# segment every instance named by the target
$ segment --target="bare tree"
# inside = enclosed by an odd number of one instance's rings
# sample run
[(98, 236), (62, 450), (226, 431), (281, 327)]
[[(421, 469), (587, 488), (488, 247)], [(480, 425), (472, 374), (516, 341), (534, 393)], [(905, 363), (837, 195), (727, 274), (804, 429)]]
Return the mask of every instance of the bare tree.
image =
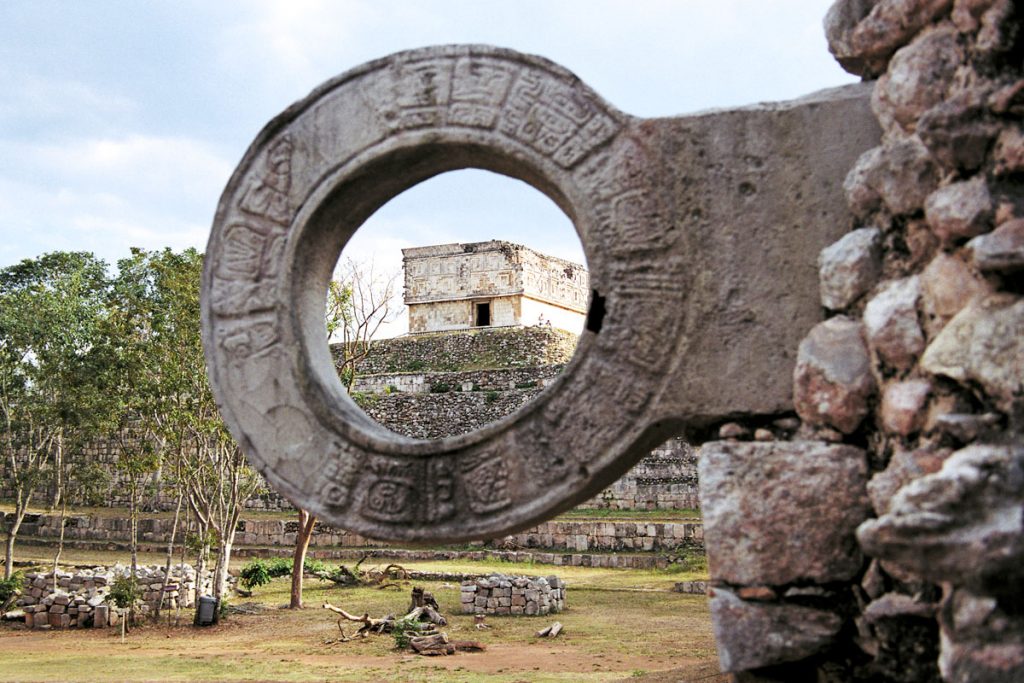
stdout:
[(348, 257), (335, 273), (339, 276), (329, 285), (327, 308), (328, 339), (340, 337), (341, 344), (338, 371), (347, 390), (351, 392), (361, 362), (371, 355), (372, 343), (382, 326), (394, 321), (403, 312), (403, 307), (396, 299), (396, 290), (400, 275), (398, 271), (383, 273), (376, 269), (373, 262), (359, 263)]

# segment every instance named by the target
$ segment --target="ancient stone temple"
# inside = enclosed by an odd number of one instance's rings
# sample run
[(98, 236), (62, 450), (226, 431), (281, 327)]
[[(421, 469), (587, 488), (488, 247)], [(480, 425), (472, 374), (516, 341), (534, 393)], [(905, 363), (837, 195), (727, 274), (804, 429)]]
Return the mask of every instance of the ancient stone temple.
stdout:
[(405, 300), (409, 313), (409, 332), (415, 333), (468, 329), (478, 327), (532, 326), (537, 325), (552, 326), (579, 334), (583, 328), (589, 291), (588, 271), (581, 265), (539, 253), (527, 247), (503, 241), (492, 240), (486, 242), (438, 245), (404, 249)]

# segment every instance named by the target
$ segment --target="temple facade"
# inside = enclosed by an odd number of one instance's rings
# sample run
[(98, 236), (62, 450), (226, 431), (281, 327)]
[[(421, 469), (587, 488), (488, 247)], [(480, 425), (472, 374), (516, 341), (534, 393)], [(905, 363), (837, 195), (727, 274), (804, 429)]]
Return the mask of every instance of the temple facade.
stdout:
[(413, 334), (467, 329), (538, 325), (555, 327), (579, 334), (583, 330), (589, 293), (589, 274), (582, 265), (540, 253), (524, 246), (504, 241), (493, 240), (485, 242), (438, 245), (403, 249), (404, 281), (404, 299), (409, 315), (409, 332)]

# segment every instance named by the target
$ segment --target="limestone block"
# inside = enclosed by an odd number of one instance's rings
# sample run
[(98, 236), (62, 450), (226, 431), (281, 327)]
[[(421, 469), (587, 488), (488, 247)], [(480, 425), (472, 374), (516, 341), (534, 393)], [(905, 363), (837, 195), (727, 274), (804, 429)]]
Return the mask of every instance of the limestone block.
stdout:
[(949, 320), (973, 299), (991, 293), (988, 285), (974, 274), (963, 260), (942, 252), (935, 256), (921, 274), (921, 305), (924, 315), (924, 324), (930, 339), (939, 333)]
[(794, 404), (797, 412), (803, 420), (816, 425), (830, 425), (846, 433), (853, 432), (868, 413), (868, 400), (875, 392), (875, 381), (871, 373), (869, 356), (862, 336), (862, 325), (846, 316), (837, 316), (815, 326), (799, 346), (796, 367), (794, 371)]
[(1021, 270), (1024, 266), (1024, 219), (1014, 219), (1004, 223), (997, 228), (993, 232), (976, 237), (967, 243), (967, 249), (971, 256), (972, 262), (979, 270), (999, 272)]
[(838, 0), (831, 5), (824, 19), (824, 27), (829, 50), (844, 69), (853, 74), (866, 76), (875, 75), (880, 71), (878, 62), (864, 59), (854, 47), (851, 39), (853, 31), (872, 9), (876, 0)]
[(911, 133), (917, 121), (925, 111), (942, 100), (962, 59), (959, 48), (957, 31), (951, 26), (945, 25), (926, 31), (896, 53), (890, 61), (887, 71), (878, 81), (872, 95), (872, 108), (885, 130), (896, 124)]
[(704, 509), (705, 540), (711, 579), (734, 585), (781, 585), (797, 582), (825, 583), (848, 580), (860, 570), (861, 557), (853, 532), (870, 513), (866, 489), (867, 467), (864, 451), (851, 446), (809, 442), (713, 442), (703, 445), (700, 461), (700, 494)]
[(914, 213), (923, 206), (925, 200), (938, 185), (939, 178), (938, 169), (928, 150), (916, 134), (904, 137), (894, 136), (883, 146), (872, 149), (862, 155), (848, 174), (844, 182), (844, 188), (851, 211), (857, 216), (862, 218), (879, 208), (881, 202), (895, 215)]
[(844, 309), (871, 288), (881, 273), (881, 249), (882, 235), (880, 229), (868, 227), (855, 230), (823, 250), (818, 258), (822, 306), (835, 310)]
[(828, 647), (842, 626), (842, 619), (835, 613), (792, 604), (743, 601), (728, 589), (715, 588), (710, 602), (713, 625), (721, 670), (733, 672), (759, 668), (803, 659)]
[(934, 582), (949, 582), (983, 592), (1004, 591), (1024, 578), (1024, 536), (1020, 511), (1024, 505), (1024, 446), (973, 445), (956, 452), (947, 459), (939, 472), (912, 481), (897, 493), (885, 515), (863, 523), (856, 534), (866, 553), (900, 566)]
[(1000, 176), (1021, 172), (1024, 168), (1024, 130), (1019, 126), (1011, 126), (1004, 129), (997, 138), (993, 152), (993, 158), (995, 165), (995, 173)]
[(953, 318), (927, 348), (921, 359), (921, 367), (932, 374), (943, 375), (961, 382), (976, 382), (994, 399), (997, 406), (1003, 411), (1012, 412), (1024, 397), (1024, 299), (1005, 294), (998, 294), (972, 302)]
[(931, 381), (921, 379), (890, 383), (883, 392), (881, 408), (881, 420), (884, 428), (889, 432), (905, 436), (918, 431), (922, 426), (926, 404), (932, 389)]
[(953, 243), (989, 231), (994, 207), (984, 176), (977, 176), (971, 180), (952, 183), (937, 190), (928, 196), (925, 203), (925, 216), (932, 231), (945, 243)]
[(956, 589), (947, 596), (940, 612), (941, 648), (939, 663), (943, 679), (952, 683), (962, 683), (1016, 681), (1024, 680), (1024, 620), (1019, 613), (1004, 611), (996, 599), (988, 595), (972, 593), (968, 590)]
[(888, 282), (865, 306), (864, 315), (865, 335), (869, 346), (882, 362), (899, 369), (906, 369), (912, 366), (925, 346), (925, 340), (918, 321), (917, 304), (920, 294), (920, 277), (913, 276)]
[(896, 448), (886, 469), (874, 475), (868, 483), (868, 492), (875, 512), (880, 515), (889, 511), (892, 499), (901, 488), (910, 482), (928, 474), (932, 474), (940, 470), (943, 463), (952, 451), (948, 449), (933, 450), (928, 448), (911, 450)]

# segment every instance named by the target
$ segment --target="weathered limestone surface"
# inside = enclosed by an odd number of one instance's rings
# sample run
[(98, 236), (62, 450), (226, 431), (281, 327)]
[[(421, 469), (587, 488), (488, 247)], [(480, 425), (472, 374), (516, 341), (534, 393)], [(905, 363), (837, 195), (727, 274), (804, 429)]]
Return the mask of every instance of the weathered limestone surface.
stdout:
[(960, 381), (976, 381), (990, 394), (1002, 410), (1012, 413), (1024, 398), (1024, 300), (1012, 295), (998, 294), (972, 302), (950, 321), (943, 330), (928, 347), (921, 360), (922, 369)]
[(714, 588), (711, 600), (711, 611), (720, 664), (723, 671), (740, 671), (800, 660), (828, 647), (842, 626), (842, 618), (831, 612), (798, 605), (744, 601), (731, 591), (723, 588)]
[(805, 420), (813, 424), (829, 425), (845, 433), (854, 432), (868, 412), (868, 402), (876, 388), (867, 348), (863, 339), (863, 326), (858, 322), (842, 316), (837, 316), (815, 326), (800, 344), (794, 374), (794, 402), (797, 413)]
[[(203, 278), (203, 330), (211, 381), (227, 425), (257, 467), (287, 498), (325, 519), (371, 537), (410, 542), (453, 541), (504, 535), (591, 497), (683, 425), (702, 427), (733, 413), (776, 414), (792, 408), (791, 379), (796, 343), (819, 319), (816, 256), (849, 228), (840, 182), (859, 155), (879, 142), (879, 128), (870, 113), (868, 85), (827, 90), (796, 101), (646, 121), (618, 112), (566, 70), (539, 58), (483, 46), (448, 46), (401, 53), (363, 65), (325, 84), (270, 123), (249, 149), (222, 195), (208, 247)], [(588, 256), (593, 303), (578, 353), (554, 385), (513, 416), (473, 434), (419, 443), (383, 431), (344, 394), (324, 343), (322, 296), (344, 242), (374, 210), (406, 188), (441, 172), (476, 166), (509, 175), (538, 187), (572, 216)]]
[(867, 341), (871, 349), (881, 361), (898, 369), (907, 369), (915, 363), (918, 356), (925, 346), (925, 339), (918, 320), (917, 305), (920, 294), (920, 280), (918, 275), (889, 282), (866, 304), (864, 311), (864, 324)]
[(733, 585), (783, 585), (800, 582), (826, 583), (851, 579), (861, 567), (861, 556), (852, 532), (869, 514), (864, 451), (850, 446), (798, 441), (775, 443), (711, 442), (703, 446), (698, 469), (709, 567), (713, 580)]
[(862, 228), (853, 231), (822, 251), (819, 257), (819, 269), (821, 300), (824, 307), (831, 309), (841, 309), (847, 307), (870, 289), (881, 274), (882, 266), (881, 258), (882, 232), (876, 228)]
[(857, 532), (861, 544), (869, 554), (897, 563), (919, 575), (937, 582), (950, 582), (989, 594), (995, 591), (1001, 595), (1024, 575), (1024, 447), (974, 445), (956, 452), (947, 459), (939, 472), (916, 479), (903, 488), (891, 502), (888, 512), (878, 519), (865, 522)]

